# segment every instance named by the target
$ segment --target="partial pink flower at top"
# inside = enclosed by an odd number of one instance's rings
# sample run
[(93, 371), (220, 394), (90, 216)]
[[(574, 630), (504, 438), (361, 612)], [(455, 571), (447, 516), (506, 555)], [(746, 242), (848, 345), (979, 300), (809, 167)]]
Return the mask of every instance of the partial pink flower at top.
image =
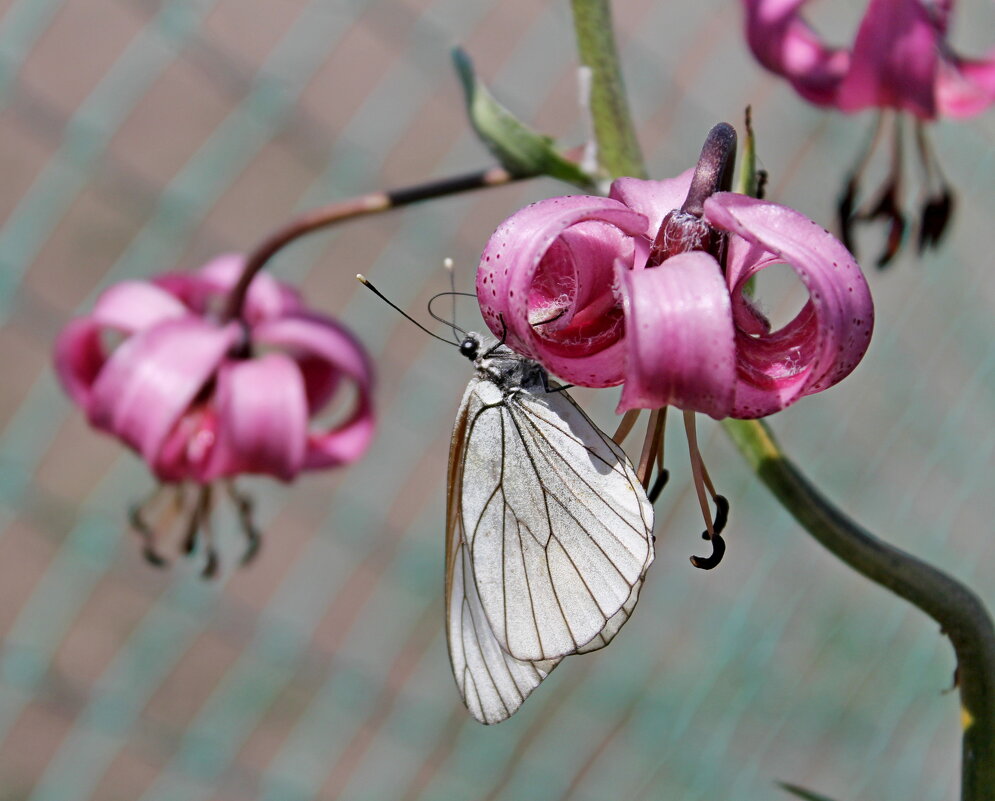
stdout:
[[(227, 300), (242, 274), (245, 260), (240, 254), (217, 257), (197, 272), (164, 274), (150, 281), (124, 281), (105, 290), (89, 315), (70, 321), (56, 342), (55, 365), (64, 388), (93, 426), (118, 438), (136, 451), (163, 484), (176, 489), (176, 493), (155, 492), (146, 504), (133, 510), (132, 523), (145, 538), (145, 555), (156, 564), (163, 561), (156, 541), (177, 517), (183, 518), (186, 551), (191, 553), (203, 538), (208, 575), (218, 567), (208, 519), (218, 485), (224, 486), (234, 503), (250, 545), (245, 557), (253, 556), (258, 543), (249, 500), (231, 481), (240, 474), (263, 474), (288, 482), (304, 471), (345, 465), (358, 459), (366, 450), (375, 427), (371, 402), (372, 370), (363, 349), (341, 325), (306, 308), (297, 292), (262, 273), (252, 280), (239, 319), (221, 320)], [(352, 392), (351, 407), (333, 424), (313, 424), (311, 420), (332, 404), (334, 397)]]
[(880, 118), (869, 148), (860, 156), (845, 185), (839, 210), (844, 242), (852, 244), (852, 224), (881, 218), (889, 222), (888, 242), (877, 264), (885, 267), (899, 250), (906, 228), (901, 196), (902, 128), (900, 114), (914, 116), (916, 145), (926, 177), (918, 238), (919, 251), (939, 244), (953, 211), (953, 194), (927, 142), (923, 125), (941, 116), (959, 118), (977, 115), (995, 103), (995, 47), (980, 59), (964, 58), (953, 52), (946, 40), (954, 0), (870, 0), (851, 48), (834, 47), (824, 42), (800, 14), (806, 0), (743, 0), (746, 13), (746, 33), (750, 48), (763, 66), (787, 79), (801, 96), (813, 103), (849, 112), (872, 108), (896, 112), (889, 121), (893, 127), (892, 168), (889, 176), (872, 201), (858, 210), (859, 179), (877, 143), (883, 125)]
[[(609, 198), (575, 196), (543, 200), (517, 212), (497, 229), (484, 250), (477, 274), (477, 294), (486, 325), (509, 345), (571, 383), (593, 387), (623, 384), (618, 412), (673, 406), (685, 411), (697, 484), (711, 487), (694, 443), (693, 414), (698, 411), (716, 418), (754, 418), (768, 415), (839, 382), (855, 368), (868, 348), (873, 324), (873, 307), (868, 287), (859, 266), (843, 244), (815, 222), (787, 207), (727, 191), (735, 148), (735, 131), (721, 124), (710, 133), (697, 168), (672, 179), (654, 182), (622, 177), (614, 182)], [(808, 300), (792, 321), (776, 332), (744, 289), (755, 274), (778, 262), (790, 265), (808, 290)]]

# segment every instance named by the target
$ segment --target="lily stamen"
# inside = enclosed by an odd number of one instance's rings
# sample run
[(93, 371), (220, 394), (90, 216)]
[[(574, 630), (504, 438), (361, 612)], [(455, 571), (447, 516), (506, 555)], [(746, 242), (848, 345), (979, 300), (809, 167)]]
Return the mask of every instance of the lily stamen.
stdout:
[(860, 180), (871, 158), (878, 147), (884, 127), (885, 111), (877, 115), (871, 135), (867, 141), (856, 162), (850, 171), (837, 205), (837, 211), (842, 242), (851, 252), (855, 250), (852, 227), (857, 216), (856, 205), (856, 199), (860, 190)]
[(181, 550), (184, 555), (191, 556), (195, 551), (203, 517), (208, 510), (205, 503), (206, 498), (209, 502), (210, 497), (207, 493), (208, 485), (200, 487), (196, 492), (191, 514), (188, 518), (181, 543)]
[[(142, 540), (142, 554), (146, 561), (156, 567), (164, 567), (168, 565), (168, 561), (158, 552), (157, 543), (157, 532), (160, 528), (158, 522), (152, 525), (147, 522), (147, 516), (158, 504), (165, 493), (166, 487), (159, 485), (141, 502), (130, 507), (128, 511), (128, 517), (129, 523)], [(174, 502), (167, 507), (167, 514), (170, 509), (175, 510), (177, 505), (173, 497)], [(170, 514), (170, 524), (175, 516)]]
[(661, 417), (661, 409), (653, 409), (650, 414), (640, 457), (636, 471), (637, 476), (645, 489), (648, 488), (653, 466), (656, 459), (656, 453), (660, 447), (661, 433), (660, 421)]
[(249, 564), (258, 554), (262, 541), (261, 534), (254, 521), (254, 506), (252, 498), (238, 490), (233, 481), (227, 481), (224, 485), (227, 493), (235, 508), (239, 521), (241, 531), (246, 541), (246, 546), (240, 561), (243, 566)]
[(624, 441), (631, 432), (635, 425), (642, 411), (641, 409), (630, 409), (624, 413), (616, 430), (612, 436), (612, 440), (621, 447)]
[(660, 410), (660, 416), (656, 433), (657, 440), (656, 455), (657, 475), (647, 493), (649, 500), (654, 504), (669, 480), (669, 472), (664, 466), (665, 431), (668, 407), (664, 405)]
[(683, 415), (687, 439), (694, 486), (706, 527), (706, 531), (710, 539), (714, 536), (714, 530), (711, 509), (706, 496), (706, 488), (703, 473), (703, 462), (697, 442), (695, 415), (694, 411), (684, 411)]
[(924, 126), (921, 122), (917, 122), (915, 128), (915, 137), (924, 179), (924, 199), (921, 207), (917, 249), (920, 254), (928, 248), (938, 246), (944, 235), (954, 210), (954, 194), (929, 143)]
[[(713, 553), (708, 557), (691, 556), (690, 560), (693, 566), (700, 569), (712, 569), (720, 563), (725, 551), (725, 544), (720, 535), (727, 522), (729, 507), (728, 500), (716, 492), (703, 461), (697, 441), (695, 415), (694, 411), (683, 411), (694, 485), (706, 527), (702, 537), (712, 543)], [(713, 519), (706, 491), (711, 497), (716, 506), (716, 515)]]
[(216, 577), (219, 565), (219, 559), (215, 541), (214, 530), (212, 524), (210, 515), (208, 514), (202, 519), (200, 528), (201, 534), (200, 540), (203, 546), (205, 554), (205, 562), (201, 572), (202, 577), (208, 579)]
[[(195, 485), (192, 494), (187, 483), (160, 484), (141, 502), (129, 510), (129, 523), (143, 541), (142, 553), (145, 559), (154, 566), (167, 567), (172, 560), (162, 553), (163, 541), (170, 539), (176, 544), (171, 550), (191, 557), (202, 548), (205, 561), (201, 571), (203, 578), (214, 578), (218, 573), (220, 562), (212, 520), (216, 499), (213, 484)], [(258, 553), (262, 538), (253, 520), (253, 502), (250, 496), (239, 491), (234, 481), (223, 481), (222, 485), (234, 508), (246, 545), (241, 560), (242, 566), (250, 563)], [(170, 538), (179, 529), (180, 537)]]

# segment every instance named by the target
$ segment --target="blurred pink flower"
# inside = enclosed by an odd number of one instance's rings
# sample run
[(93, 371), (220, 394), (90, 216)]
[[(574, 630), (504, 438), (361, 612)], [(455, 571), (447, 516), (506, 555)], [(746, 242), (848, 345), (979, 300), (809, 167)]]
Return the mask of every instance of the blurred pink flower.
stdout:
[(980, 60), (961, 58), (945, 43), (954, 0), (870, 0), (851, 49), (831, 47), (821, 40), (799, 13), (806, 0), (744, 0), (747, 18), (747, 39), (756, 58), (770, 70), (787, 78), (802, 96), (818, 105), (832, 105), (847, 112), (877, 107), (906, 111), (925, 121), (941, 116), (966, 117), (981, 113), (995, 101), (995, 48)]
[[(652, 266), (648, 264), (651, 247), (668, 214), (680, 210), (691, 184), (691, 170), (675, 178), (658, 182), (624, 178), (614, 181), (609, 198), (575, 196), (544, 200), (519, 211), (499, 227), (484, 250), (477, 277), (478, 300), (489, 328), (512, 348), (536, 360), (560, 377), (578, 385), (597, 387), (624, 384), (619, 410), (670, 406), (720, 417), (752, 418), (772, 414), (806, 395), (826, 389), (850, 373), (866, 352), (872, 330), (873, 308), (867, 284), (852, 256), (837, 239), (800, 213), (776, 204), (726, 192), (714, 193), (705, 200), (701, 220), (725, 242), (723, 262), (710, 252), (689, 247)], [(809, 291), (809, 300), (791, 322), (776, 332), (742, 289), (753, 275), (775, 263), (789, 263)]]
[[(105, 290), (89, 315), (71, 321), (58, 336), (54, 363), (65, 390), (85, 413), (91, 425), (124, 441), (146, 461), (158, 479), (170, 485), (191, 482), (200, 487), (188, 525), (187, 549), (193, 549), (198, 529), (208, 526), (212, 483), (242, 474), (266, 474), (288, 482), (302, 471), (345, 465), (358, 459), (368, 447), (374, 426), (371, 398), (372, 373), (367, 357), (355, 339), (340, 324), (306, 309), (297, 292), (262, 273), (252, 280), (240, 319), (223, 322), (219, 316), (244, 267), (244, 256), (226, 254), (196, 272), (164, 274), (151, 281), (124, 281)], [(352, 409), (335, 426), (312, 426), (309, 421), (327, 407), (340, 388), (351, 381), (356, 391)], [(157, 561), (153, 527), (146, 523), (143, 509), (132, 514), (137, 528), (149, 537), (146, 555)], [(229, 487), (248, 533), (254, 538), (248, 499)], [(214, 556), (207, 542), (209, 567)]]
[[(942, 116), (961, 118), (977, 115), (995, 103), (995, 47), (980, 59), (964, 58), (953, 52), (946, 40), (954, 0), (870, 0), (851, 49), (828, 46), (800, 15), (805, 0), (743, 0), (746, 13), (746, 33), (750, 48), (763, 66), (788, 80), (802, 97), (819, 106), (831, 106), (848, 113), (873, 108), (916, 117), (916, 147), (924, 175), (918, 233), (918, 251), (939, 245), (953, 215), (954, 195), (929, 145), (923, 124)], [(884, 268), (899, 251), (907, 229), (902, 192), (903, 135), (900, 115), (893, 120), (891, 166), (885, 182), (861, 208), (857, 203), (860, 178), (877, 145), (883, 124), (880, 118), (870, 144), (857, 160), (846, 181), (839, 202), (839, 218), (843, 242), (852, 250), (854, 223), (881, 220), (888, 224), (887, 242), (876, 264)]]

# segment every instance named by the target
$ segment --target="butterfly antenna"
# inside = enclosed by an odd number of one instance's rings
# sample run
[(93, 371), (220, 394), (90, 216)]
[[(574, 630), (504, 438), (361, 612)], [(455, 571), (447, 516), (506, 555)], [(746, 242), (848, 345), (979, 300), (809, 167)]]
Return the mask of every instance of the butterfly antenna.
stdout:
[(451, 326), (454, 337), (458, 342), (460, 340), (456, 323), (456, 289), (454, 263), (451, 258), (447, 257), (444, 260), (443, 265), (449, 276), (450, 290), (452, 293), (452, 307)]
[[(449, 274), (451, 291), (438, 293), (429, 300), (427, 306), (428, 312), (432, 318), (450, 327), (453, 333), (455, 344), (459, 345), (468, 336), (467, 332), (455, 323), (456, 311), (456, 296), (477, 297), (473, 294), (456, 291), (452, 259), (446, 258), (444, 262), (444, 267)], [(439, 297), (452, 296), (452, 316), (449, 320), (436, 314), (431, 307)]]
[(431, 336), (449, 345), (458, 347), (459, 346), (447, 339), (436, 334), (425, 327), (390, 300), (373, 285), (366, 277), (361, 274), (357, 274), (356, 278), (382, 300), (408, 320), (414, 324), (420, 329)]

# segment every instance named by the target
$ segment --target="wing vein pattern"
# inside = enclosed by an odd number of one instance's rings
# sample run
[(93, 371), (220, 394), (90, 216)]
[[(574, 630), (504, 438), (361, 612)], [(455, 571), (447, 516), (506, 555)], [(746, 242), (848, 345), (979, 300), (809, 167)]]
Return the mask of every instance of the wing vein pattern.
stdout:
[(652, 534), (653, 510), (624, 452), (595, 426), (565, 392), (548, 393), (521, 388), (505, 389), (478, 373), (467, 386), (456, 421), (450, 453), (446, 553), (446, 599), (447, 633), (454, 676), (468, 710), (483, 723), (496, 723), (509, 717), (565, 656), (604, 648), (631, 615), (646, 571), (653, 558)]

